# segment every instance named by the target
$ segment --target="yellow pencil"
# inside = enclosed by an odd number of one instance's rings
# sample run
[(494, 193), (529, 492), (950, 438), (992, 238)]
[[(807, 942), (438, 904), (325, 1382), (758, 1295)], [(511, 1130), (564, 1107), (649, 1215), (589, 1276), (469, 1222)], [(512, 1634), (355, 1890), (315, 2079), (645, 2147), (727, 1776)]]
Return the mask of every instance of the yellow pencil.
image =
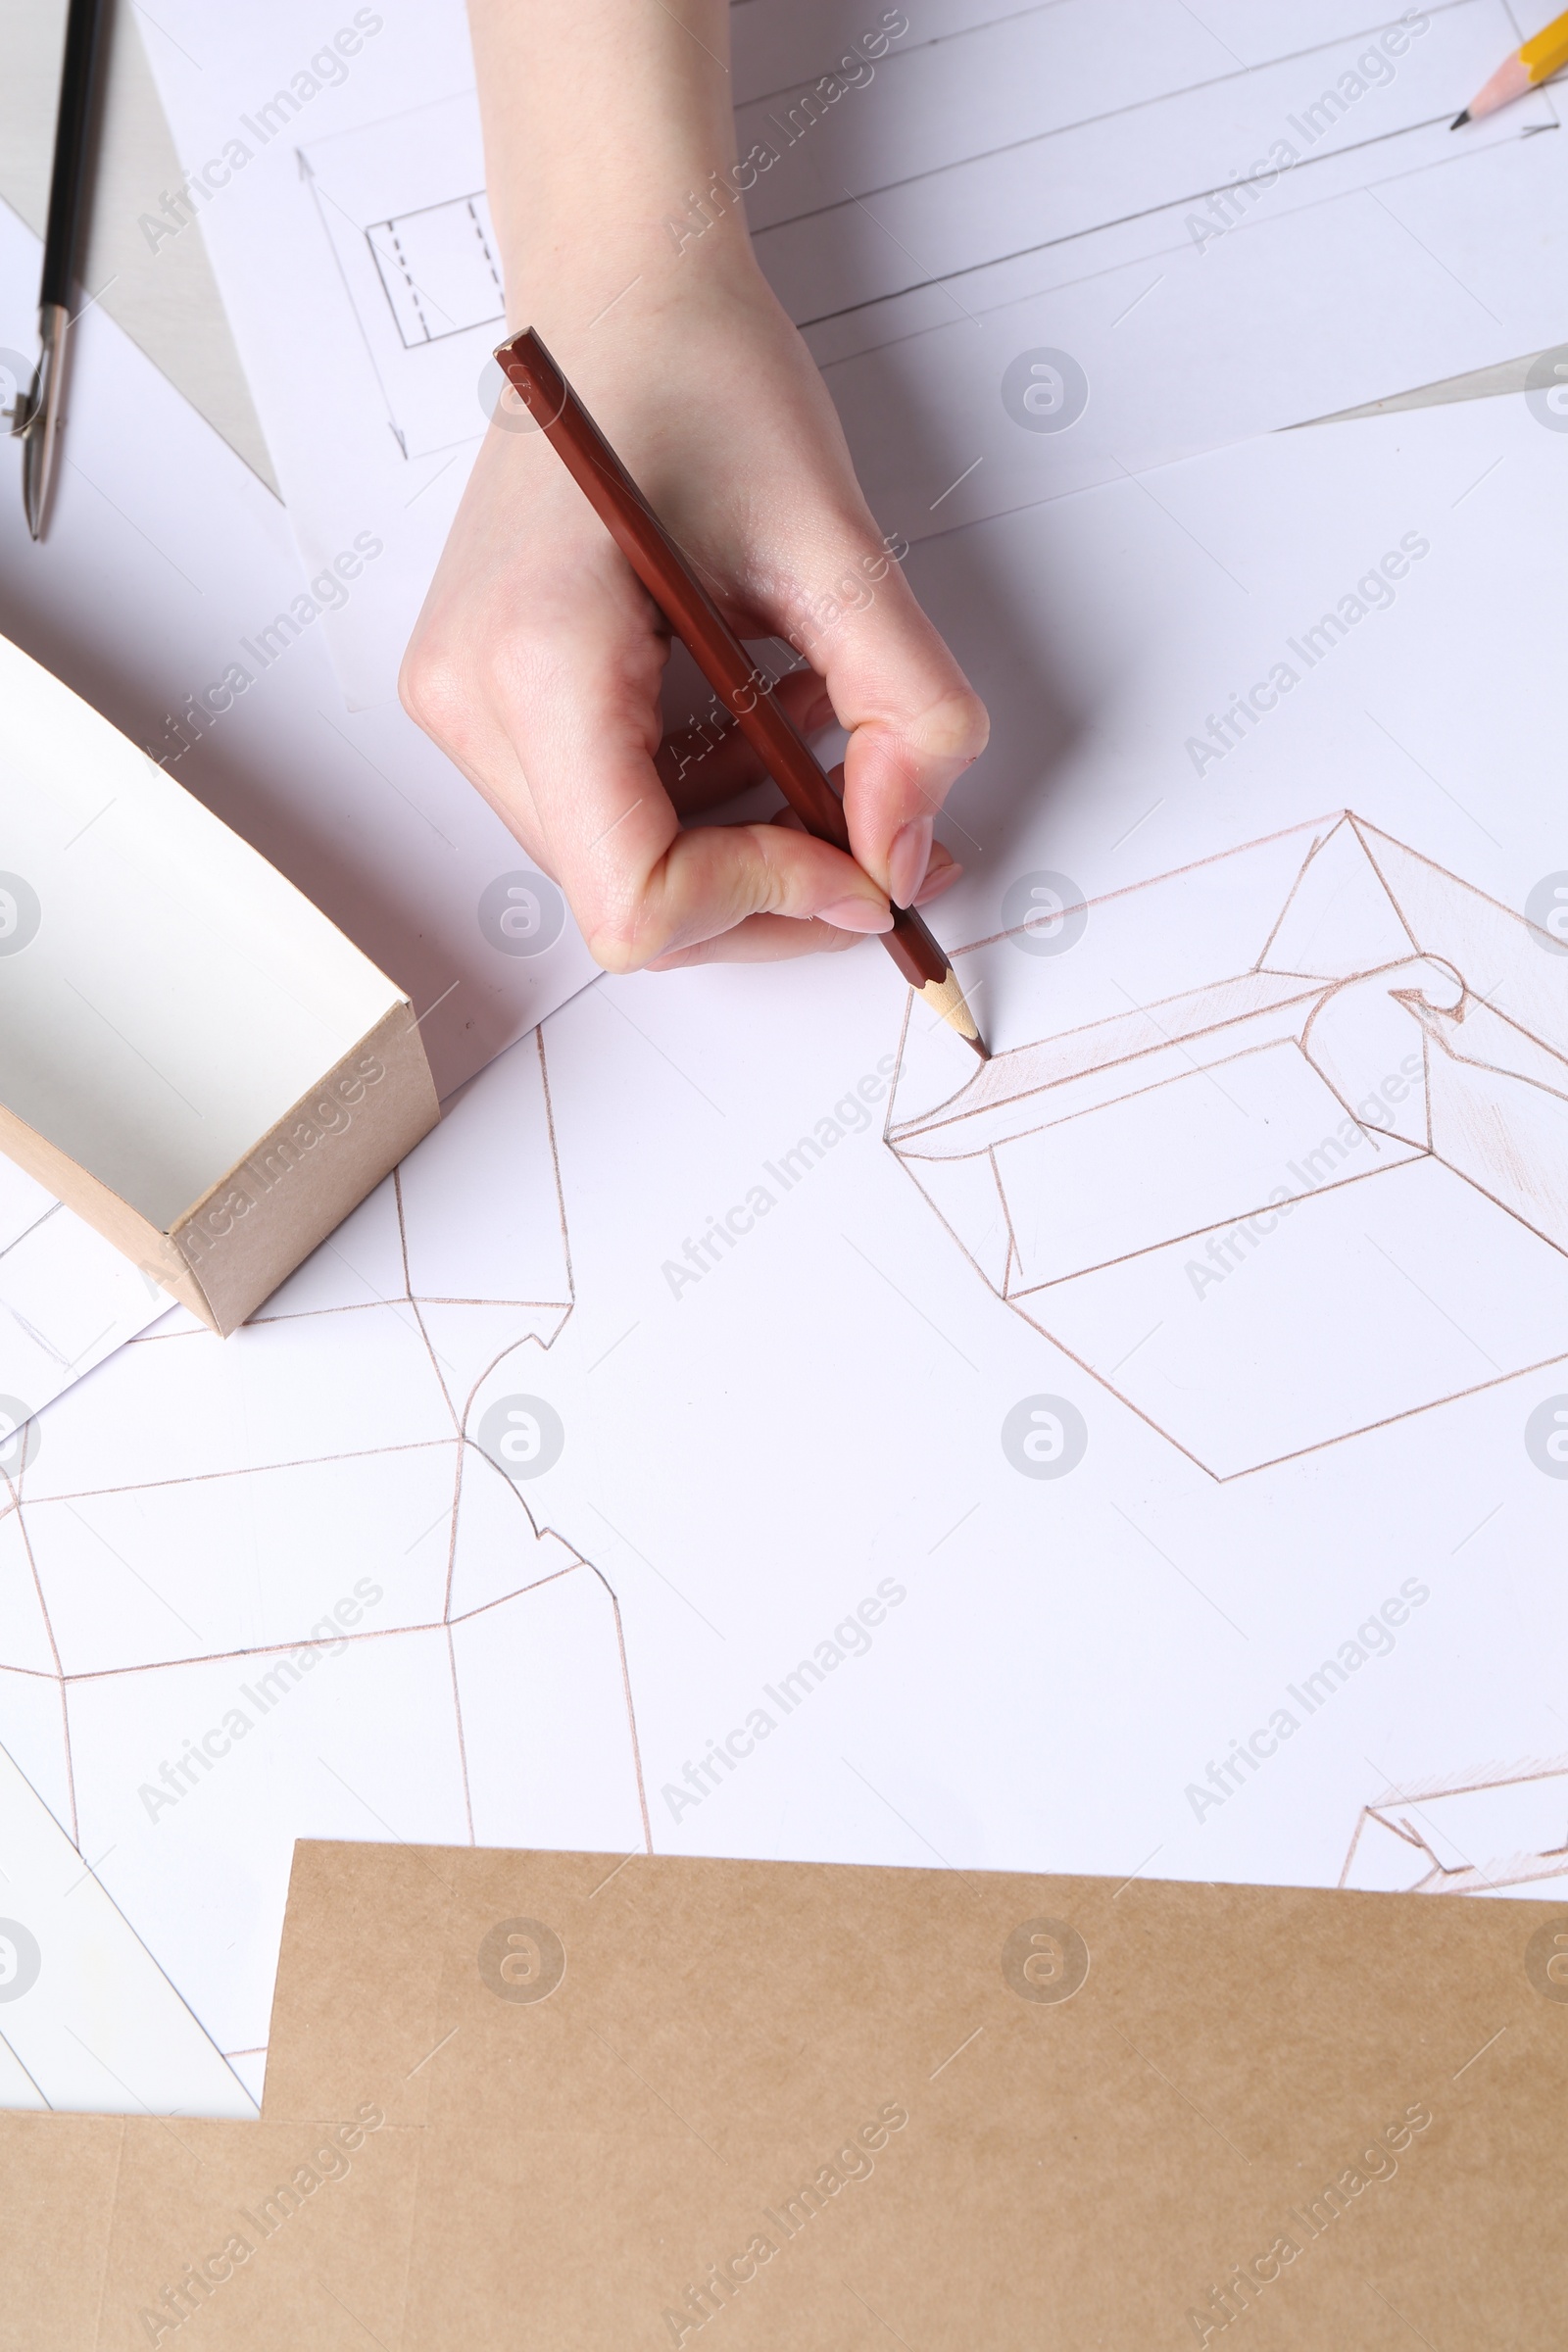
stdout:
[(1449, 126), (1455, 129), (1505, 105), (1568, 66), (1568, 14), (1561, 15), (1525, 44), (1501, 66)]

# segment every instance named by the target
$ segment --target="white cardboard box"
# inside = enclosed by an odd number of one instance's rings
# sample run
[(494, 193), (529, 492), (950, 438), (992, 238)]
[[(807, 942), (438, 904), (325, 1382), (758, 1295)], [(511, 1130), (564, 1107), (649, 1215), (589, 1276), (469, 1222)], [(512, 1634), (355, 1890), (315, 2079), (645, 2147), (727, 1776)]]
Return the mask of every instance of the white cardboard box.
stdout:
[(218, 1332), (231, 1332), (437, 1121), (437, 1100), (412, 1007), (403, 992), (265, 860), (89, 707), (11, 644), (0, 638), (0, 1149)]

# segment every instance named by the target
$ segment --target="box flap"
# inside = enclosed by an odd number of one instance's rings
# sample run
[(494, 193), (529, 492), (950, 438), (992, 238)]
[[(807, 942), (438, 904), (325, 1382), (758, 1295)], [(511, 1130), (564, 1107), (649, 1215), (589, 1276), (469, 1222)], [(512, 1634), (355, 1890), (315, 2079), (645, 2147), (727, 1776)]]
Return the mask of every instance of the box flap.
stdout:
[(326, 1844), (296, 1849), (262, 2125), (0, 2117), (0, 2178), (13, 2225), (0, 2251), (4, 2342), (69, 2352), (195, 2341), (224, 2352), (376, 2342), (436, 2352), (510, 2352), (521, 2340), (600, 2352), (697, 2344), (716, 2321), (737, 2352), (867, 2352), (892, 2340), (944, 2352), (1052, 2340), (1122, 2352), (1214, 2342), (1245, 2317), (1259, 2344), (1392, 2352), (1408, 2339), (1547, 2346), (1568, 2278), (1558, 2209), (1568, 2064), (1568, 1990), (1551, 1972), (1568, 1939), (1561, 1906), (938, 1871)]
[(1029, 2343), (1045, 2311), (1062, 2341), (1132, 2347), (1204, 2342), (1235, 2315), (1255, 2307), (1277, 2343), (1396, 2345), (1403, 2328), (1367, 2292), (1368, 2277), (1435, 2342), (1486, 2310), (1496, 2341), (1540, 2324), (1548, 2301), (1524, 2253), (1558, 2192), (1526, 2172), (1562, 2143), (1558, 2104), (1568, 2087), (1568, 2011), (1543, 1973), (1542, 1940), (1568, 1920), (1546, 1904), (1464, 1905), (1290, 1890), (705, 1860), (300, 1845), (284, 1935), (265, 2111), (270, 2120), (346, 2110), (369, 2068), (392, 2119), (429, 2134), (411, 2265), (411, 2339), (435, 2348), (486, 2342), (507, 2297), (520, 2298), (543, 2341), (691, 2345), (722, 2315), (724, 2340), (760, 2348)]

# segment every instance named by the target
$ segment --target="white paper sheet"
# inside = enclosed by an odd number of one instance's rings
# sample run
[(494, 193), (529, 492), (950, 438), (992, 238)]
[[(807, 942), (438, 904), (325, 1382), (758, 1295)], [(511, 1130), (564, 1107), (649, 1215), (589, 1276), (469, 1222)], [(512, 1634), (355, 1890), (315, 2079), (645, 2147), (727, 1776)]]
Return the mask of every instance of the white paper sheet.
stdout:
[[(1143, 1160), (1065, 1155), (1028, 1250), (1058, 1250), (1200, 1188), (1175, 1292), (1174, 1345), (1158, 1305), (1098, 1356), (974, 1258), (962, 1201), (934, 1202), (885, 1120), (908, 1120), (977, 1076), (964, 1047), (922, 1026), (876, 946), (808, 964), (601, 982), (478, 1077), (440, 1128), (249, 1328), (221, 1346), (175, 1316), (55, 1404), (0, 1538), (6, 1741), (220, 2048), (252, 2054), (263, 2040), (290, 1844), (296, 1835), (427, 1838), (1285, 1883), (1546, 1893), (1562, 1877), (1561, 1525), (1568, 1490), (1568, 1306), (1544, 1222), (1461, 1177), (1465, 1221), (1417, 1233), (1412, 1209), (1329, 1232), (1314, 1214), (1453, 1167), (1424, 1149), (1427, 1078), (1383, 1095), (1388, 1132), (1355, 1106), (1462, 962), (1474, 1038), (1491, 1019), (1538, 1037), (1568, 1007), (1568, 957), (1555, 952), (1568, 845), (1556, 776), (1568, 497), (1556, 438), (1520, 403), (1484, 404), (1254, 443), (1082, 497), (917, 549), (914, 583), (973, 662), (998, 732), (944, 827), (971, 866), (933, 919), (950, 943), (1036, 929), (968, 959), (997, 1055), (1106, 1016), (1162, 1020), (1195, 956), (1222, 980), (1281, 950), (1322, 1004), (1288, 1081), (1236, 1086), (1242, 1058), (1180, 1031), (1211, 1108), (1165, 1127)], [(1353, 856), (1298, 889), (1308, 846), (1345, 807), (1408, 851), (1400, 888), (1421, 936), (1402, 945)], [(1549, 1192), (1563, 1161), (1558, 1058), (1525, 1071), (1541, 1119), (1524, 1166)], [(1293, 664), (1299, 674), (1222, 756), (1192, 754), (1236, 692)], [(1275, 1171), (1362, 1120), (1269, 1230)], [(1309, 1449), (1250, 1443), (1263, 1410), (1319, 1413)], [(1311, 664), (1289, 651), (1349, 597), (1365, 608)], [(1414, 905), (1419, 859), (1454, 878), (1462, 916)], [(1290, 1294), (1298, 1323), (1284, 1349), (1257, 1302)], [(1282, 972), (1283, 1038), (1306, 1029), (1296, 979)], [(1310, 1316), (1327, 1378), (1294, 1382)], [(1393, 1366), (1407, 1386), (1393, 1414), (1363, 1402)], [(1230, 1384), (1211, 1459), (1214, 1364)], [(1375, 1282), (1373, 1330), (1348, 1322)]]
[(91, 1868), (4, 1751), (0, 1750), (0, 2106), (71, 2111), (254, 2116), (257, 2105), (113, 1903)]
[(20, 1468), (24, 1451), (37, 1440), (23, 1434), (33, 1415), (128, 1340), (169, 1311), (170, 1300), (157, 1284), (12, 1162), (0, 1156), (0, 1473)]
[[(932, 0), (901, 11), (837, 0), (748, 0), (734, 11), (740, 153), (756, 156), (748, 204), (764, 268), (824, 366), (873, 506), (885, 525), (913, 539), (1553, 343), (1563, 330), (1558, 249), (1568, 164), (1551, 90), (1454, 135), (1448, 121), (1519, 36), (1505, 0), (1466, 0), (1383, 16), (1341, 0), (1187, 8), (1181, 0)], [(372, 581), (322, 624), (352, 702), (384, 701), (485, 423), (480, 378), (503, 320), (466, 28), (459, 0), (355, 12), (297, 0), (241, 21), (218, 0), (171, 0), (146, 37), (181, 152), (209, 174), (193, 193), (311, 572), (368, 524), (388, 548)], [(671, 188), (672, 251), (686, 237), (689, 190)]]

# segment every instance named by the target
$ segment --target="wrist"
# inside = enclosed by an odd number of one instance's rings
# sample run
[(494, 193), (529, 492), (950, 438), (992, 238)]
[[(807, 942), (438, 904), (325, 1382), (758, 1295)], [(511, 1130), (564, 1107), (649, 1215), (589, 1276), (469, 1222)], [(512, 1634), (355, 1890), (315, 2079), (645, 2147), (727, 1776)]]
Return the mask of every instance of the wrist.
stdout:
[(689, 180), (693, 200), (664, 215), (562, 211), (551, 216), (535, 211), (524, 232), (503, 239), (509, 332), (533, 323), (549, 342), (552, 331), (566, 338), (586, 331), (602, 318), (626, 335), (635, 325), (719, 304), (772, 302), (753, 250), (742, 206)]
[(728, 0), (469, 0), (490, 202), (514, 317), (536, 304), (535, 287), (573, 290), (572, 315), (590, 318), (637, 279), (656, 279), (699, 250), (710, 270), (744, 267), (747, 245), (742, 196), (756, 170), (736, 169), (728, 45)]

